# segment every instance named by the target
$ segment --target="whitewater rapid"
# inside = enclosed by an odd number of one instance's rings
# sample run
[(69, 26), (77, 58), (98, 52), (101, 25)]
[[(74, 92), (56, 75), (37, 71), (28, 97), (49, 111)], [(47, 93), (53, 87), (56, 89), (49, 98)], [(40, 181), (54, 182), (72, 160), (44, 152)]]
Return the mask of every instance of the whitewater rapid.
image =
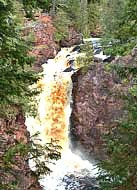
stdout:
[[(34, 135), (36, 132), (40, 132), (39, 137), (43, 144), (50, 142), (51, 138), (58, 141), (58, 145), (62, 146), (61, 155), (61, 159), (57, 161), (55, 165), (50, 163), (49, 168), (53, 171), (50, 175), (46, 176), (42, 176), (40, 183), (45, 190), (65, 190), (65, 185), (62, 180), (65, 176), (77, 173), (81, 173), (83, 175), (82, 173), (85, 169), (88, 170), (88, 175), (96, 176), (97, 170), (92, 163), (86, 160), (82, 160), (82, 158), (72, 152), (69, 146), (70, 145), (69, 138), (69, 120), (71, 112), (71, 108), (70, 103), (72, 100), (71, 96), (72, 90), (72, 83), (71, 78), (72, 72), (63, 72), (69, 65), (69, 55), (73, 54), (71, 53), (72, 48), (63, 48), (54, 59), (49, 59), (47, 64), (43, 64), (43, 77), (37, 84), (38, 88), (41, 88), (41, 94), (37, 97), (38, 105), (38, 113), (36, 118), (30, 117), (26, 119), (26, 124), (30, 135)], [(30, 163), (31, 168), (33, 164)]]

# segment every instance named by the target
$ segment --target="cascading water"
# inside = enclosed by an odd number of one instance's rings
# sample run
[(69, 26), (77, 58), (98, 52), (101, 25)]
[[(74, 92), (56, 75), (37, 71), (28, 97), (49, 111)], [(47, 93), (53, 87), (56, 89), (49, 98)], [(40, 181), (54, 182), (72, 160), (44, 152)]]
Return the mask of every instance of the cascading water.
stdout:
[[(44, 76), (42, 80), (38, 82), (37, 86), (41, 87), (42, 91), (39, 97), (38, 114), (37, 119), (31, 118), (26, 118), (26, 124), (31, 135), (34, 135), (38, 130), (40, 134), (39, 138), (41, 139), (43, 143), (47, 143), (52, 139), (58, 140), (58, 144), (62, 147), (61, 159), (56, 162), (56, 165), (51, 165), (50, 167), (53, 172), (48, 176), (43, 176), (43, 179), (40, 180), (41, 185), (43, 185), (45, 190), (74, 190), (87, 189), (91, 190), (96, 188), (92, 188), (92, 185), (95, 184), (94, 177), (98, 170), (93, 170), (94, 166), (90, 162), (86, 160), (82, 160), (79, 156), (73, 153), (69, 147), (69, 136), (68, 138), (69, 130), (69, 119), (71, 112), (70, 101), (71, 103), (71, 95), (72, 85), (71, 78), (72, 72), (63, 72), (67, 65), (68, 59), (67, 55), (71, 53), (71, 48), (63, 48), (54, 59), (48, 60), (48, 63), (43, 65), (44, 70), (43, 72)], [(84, 185), (84, 179), (88, 180), (88, 189)]]

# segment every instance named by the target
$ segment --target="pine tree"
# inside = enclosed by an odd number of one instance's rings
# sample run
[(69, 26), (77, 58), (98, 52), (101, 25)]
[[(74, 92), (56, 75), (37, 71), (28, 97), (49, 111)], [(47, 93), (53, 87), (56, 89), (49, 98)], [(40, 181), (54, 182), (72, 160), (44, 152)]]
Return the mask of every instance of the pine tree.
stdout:
[(0, 0), (0, 55), (1, 59), (0, 60), (0, 79), (1, 77), (0, 84), (0, 116), (5, 118), (5, 116), (9, 117), (12, 115), (16, 114), (17, 109), (21, 109), (25, 112), (29, 111), (31, 106), (29, 105), (32, 100), (32, 95), (36, 94), (36, 90), (30, 89), (30, 85), (37, 81), (37, 77), (35, 73), (31, 70), (31, 65), (34, 61), (34, 59), (28, 55), (28, 51), (30, 50), (30, 46), (29, 42), (25, 41), (23, 37), (21, 29), (22, 27), (19, 17), (23, 17), (23, 13), (22, 11), (23, 5), (19, 2), (15, 0)]
[(108, 0), (104, 0), (102, 11), (102, 15), (101, 17), (104, 34), (104, 36), (106, 43), (107, 44), (111, 42), (112, 48), (110, 46), (107, 50), (108, 55), (109, 54), (118, 55), (124, 55), (129, 53), (132, 48), (136, 46), (137, 40), (137, 21), (136, 23), (137, 17), (137, 3), (136, 1), (124, 0), (114, 0), (116, 1)]
[[(106, 190), (136, 190), (137, 186), (137, 155), (136, 157), (137, 149), (137, 102), (136, 104), (137, 96), (137, 88), (136, 84), (131, 85), (131, 81), (136, 81), (137, 75), (137, 71), (136, 67), (128, 65), (125, 66), (121, 65), (116, 66), (111, 68), (116, 71), (124, 85), (124, 81), (126, 81), (126, 85), (128, 85), (128, 90), (127, 95), (123, 94), (122, 97), (125, 103), (125, 107), (123, 108), (125, 111), (125, 117), (118, 121), (117, 127), (110, 132), (104, 139), (106, 144), (106, 150), (108, 155), (108, 159), (99, 163), (100, 172), (99, 179), (101, 189)], [(111, 53), (115, 55), (123, 55), (129, 53), (133, 47), (137, 44), (137, 1), (135, 0), (132, 1), (128, 0), (114, 0), (116, 1), (109, 0), (105, 0), (103, 5), (107, 9), (103, 9), (103, 15), (102, 19), (104, 32), (104, 35), (112, 45), (108, 47)]]

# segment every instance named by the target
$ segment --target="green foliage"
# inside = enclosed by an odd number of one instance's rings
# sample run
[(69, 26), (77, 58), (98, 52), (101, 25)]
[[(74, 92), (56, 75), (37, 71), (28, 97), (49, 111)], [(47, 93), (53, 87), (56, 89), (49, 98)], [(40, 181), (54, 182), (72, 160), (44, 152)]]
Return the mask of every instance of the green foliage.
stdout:
[(85, 38), (89, 37), (91, 32), (93, 32), (97, 24), (98, 12), (97, 7), (97, 3), (92, 1), (88, 4), (87, 1), (81, 1), (81, 2), (78, 0), (70, 0), (72, 1), (68, 1), (68, 13), (72, 21), (72, 25), (74, 25), (77, 29), (78, 31), (82, 33)]
[(101, 18), (104, 35), (104, 38), (107, 39), (107, 43), (105, 39), (106, 44), (108, 45), (108, 41), (111, 42), (111, 46), (108, 46), (105, 48), (107, 49), (106, 53), (113, 55), (124, 55), (129, 53), (131, 49), (133, 49), (137, 43), (137, 1), (133, 0), (134, 1), (126, 0), (114, 0), (116, 1), (110, 0), (104, 0), (103, 3)]
[[(52, 138), (50, 143), (42, 144), (41, 143), (39, 138), (38, 140), (38, 133), (34, 135), (33, 135), (28, 143), (29, 144), (19, 143), (14, 144), (16, 145), (11, 146), (7, 149), (2, 157), (0, 164), (0, 168), (1, 172), (4, 168), (4, 172), (14, 175), (14, 168), (19, 167), (19, 166), (20, 165), (16, 166), (17, 158), (23, 160), (33, 160), (34, 165), (35, 169), (33, 168), (35, 170), (35, 174), (39, 179), (42, 175), (46, 175), (52, 172), (49, 167), (49, 164), (53, 163), (54, 165), (54, 160), (57, 160), (61, 158), (61, 154), (60, 153), (61, 147), (57, 145), (57, 142), (52, 140)], [(0, 178), (2, 180), (0, 183), (0, 188), (6, 188), (11, 190), (12, 189), (17, 189), (17, 186), (19, 182), (14, 181), (10, 184), (4, 183), (3, 179), (4, 179), (2, 175)]]
[(23, 1), (23, 6), (26, 13), (26, 16), (29, 17), (33, 17), (34, 14), (36, 10), (37, 9), (39, 8), (46, 11), (46, 12), (50, 10), (51, 6), (52, 5), (51, 0), (39, 0), (41, 1), (37, 0), (23, 0), (22, 3)]
[[(27, 112), (32, 110), (31, 107), (30, 102), (32, 102), (33, 96), (38, 93), (36, 89), (30, 89), (30, 85), (36, 82), (38, 78), (35, 72), (31, 70), (31, 66), (34, 61), (34, 58), (30, 57), (28, 53), (30, 49), (30, 41), (25, 41), (22, 35), (21, 29), (22, 25), (21, 21), (22, 13), (21, 9), (23, 8), (23, 5), (17, 1), (4, 0), (0, 2), (0, 59), (0, 78), (1, 76), (0, 85), (0, 117), (7, 117), (15, 114), (18, 107), (22, 108), (23, 112)], [(34, 108), (34, 104), (32, 107)]]
[(39, 132), (32, 137), (31, 138), (31, 139), (28, 151), (29, 153), (29, 160), (31, 160), (32, 159), (35, 164), (35, 174), (39, 177), (43, 175), (46, 175), (52, 172), (49, 167), (48, 165), (55, 162), (52, 160), (57, 160), (61, 158), (61, 154), (60, 153), (61, 148), (58, 144), (57, 146), (57, 141), (54, 141), (52, 138), (50, 143), (42, 144), (40, 143), (40, 139), (38, 139), (38, 136)]
[(135, 42), (137, 41), (132, 39), (126, 42), (122, 42), (121, 40), (117, 40), (109, 37), (110, 38), (104, 37), (102, 41), (104, 52), (106, 55), (110, 55), (114, 56), (119, 55), (123, 56), (129, 54), (134, 47), (135, 47), (137, 42)]
[(68, 1), (60, 1), (56, 2), (57, 10), (56, 9), (56, 14), (54, 18), (54, 25), (56, 29), (55, 38), (55, 40), (59, 41), (68, 37), (69, 32), (69, 28), (70, 26), (74, 26), (75, 28), (79, 30), (79, 24), (81, 11), (80, 10), (80, 1), (78, 0), (72, 0)]
[(5, 190), (17, 190), (17, 181), (15, 182), (14, 180), (12, 183), (8, 184), (1, 184), (1, 181), (0, 184), (0, 189)]
[(56, 29), (55, 35), (54, 36), (56, 41), (60, 41), (62, 39), (67, 37), (68, 35), (68, 30), (70, 22), (70, 21), (65, 11), (61, 8), (59, 8), (56, 15), (54, 19), (54, 25)]
[(99, 10), (98, 12), (99, 7), (97, 2), (94, 2), (94, 3), (91, 1), (88, 6), (87, 8), (88, 16), (88, 33), (91, 34), (89, 33), (94, 32), (95, 28), (96, 30), (97, 25), (99, 25)]
[[(99, 179), (100, 185), (103, 190), (117, 190), (121, 189), (126, 190), (132, 190), (136, 189), (137, 185), (137, 180), (136, 182), (137, 176), (137, 155), (136, 157), (137, 149), (137, 101), (136, 103), (137, 97), (137, 88), (136, 83), (133, 83), (128, 92), (128, 95), (123, 95), (123, 100), (125, 101), (125, 105), (124, 109), (126, 114), (124, 118), (119, 121), (117, 127), (112, 130), (111, 130), (109, 134), (105, 136), (107, 154), (109, 155), (108, 159), (99, 163), (99, 167), (100, 169), (99, 174)], [(128, 80), (128, 82), (131, 86), (131, 81), (136, 81), (137, 71), (136, 67), (132, 67), (128, 66), (130, 67), (119, 67), (115, 69), (123, 81), (126, 79), (126, 84)]]
[(14, 159), (17, 154), (23, 157), (26, 155), (27, 155), (28, 151), (28, 145), (19, 143), (14, 146), (9, 148), (5, 153), (3, 157), (3, 162), (5, 167), (11, 167), (13, 163), (14, 165), (16, 162)]
[[(132, 66), (123, 64), (125, 63), (119, 63), (121, 64), (115, 65), (111, 68), (118, 74), (122, 82), (128, 89), (127, 95), (123, 94), (123, 100), (125, 104), (124, 110), (125, 116), (124, 118), (118, 121), (117, 126), (106, 135), (104, 139), (106, 143), (106, 150), (108, 155), (108, 159), (98, 164), (100, 169), (99, 174), (99, 180), (101, 189), (106, 190), (132, 190), (136, 189), (137, 185), (137, 155), (136, 157), (137, 149), (137, 102), (136, 104), (137, 96), (137, 88), (136, 84), (137, 78), (137, 71), (136, 67)], [(127, 54), (136, 46), (137, 42), (137, 1), (123, 0), (114, 0), (116, 1), (108, 0), (103, 0), (102, 17), (102, 23), (104, 32), (104, 36), (103, 43), (104, 48), (109, 55), (123, 55)]]
[(68, 32), (67, 28), (69, 28), (69, 26), (73, 26), (78, 32), (82, 33), (84, 37), (89, 37), (91, 32), (94, 30), (98, 22), (97, 23), (98, 13), (97, 8), (97, 4), (96, 2), (92, 2), (88, 4), (87, 1), (74, 0), (71, 0), (67, 1), (56, 1), (56, 12), (54, 24), (55, 24), (55, 28), (57, 28), (56, 35), (56, 39), (61, 39), (67, 36), (66, 30)]
[(80, 67), (83, 73), (84, 73), (88, 71), (89, 67), (93, 62), (93, 49), (91, 43), (92, 42), (88, 43), (87, 43), (80, 46), (81, 51), (81, 55), (76, 59), (76, 65), (79, 69)]
[(71, 26), (73, 26), (80, 32), (82, 32), (82, 25), (85, 24), (81, 22), (82, 20), (80, 19), (84, 19), (82, 17), (81, 5), (79, 0), (69, 0), (71, 1), (67, 1), (66, 4), (66, 8), (65, 10), (70, 20), (71, 24)]
[(78, 0), (73, 1), (75, 0), (73, 0), (69, 0), (71, 1), (67, 1), (66, 4), (66, 10), (68, 17), (69, 17), (72, 24), (72, 25), (76, 26), (77, 29), (79, 27), (77, 26), (80, 19), (80, 12), (81, 14), (80, 5), (80, 1)]

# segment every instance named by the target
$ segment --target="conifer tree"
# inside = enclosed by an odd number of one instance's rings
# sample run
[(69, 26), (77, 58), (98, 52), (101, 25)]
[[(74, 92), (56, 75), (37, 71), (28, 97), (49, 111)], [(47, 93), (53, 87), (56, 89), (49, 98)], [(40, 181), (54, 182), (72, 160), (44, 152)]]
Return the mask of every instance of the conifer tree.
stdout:
[(112, 48), (110, 46), (107, 50), (108, 55), (109, 54), (118, 55), (123, 55), (128, 54), (133, 47), (135, 47), (137, 40), (137, 1), (123, 0), (114, 0), (116, 1), (108, 0), (104, 0), (103, 3), (102, 15), (101, 17), (103, 28), (104, 34), (104, 38), (107, 38), (106, 43), (111, 42)]
[(32, 97), (37, 93), (35, 89), (30, 89), (30, 85), (37, 81), (37, 77), (34, 71), (31, 70), (31, 66), (35, 60), (27, 54), (31, 47), (29, 41), (25, 41), (22, 34), (23, 20), (25, 16), (31, 16), (35, 9), (42, 8), (49, 9), (50, 1), (48, 0), (39, 1), (35, 0), (25, 0), (21, 1), (15, 0), (0, 0), (0, 59), (0, 100), (0, 116), (10, 116), (14, 114), (19, 107), (25, 112), (29, 112), (32, 105), (30, 107), (30, 102), (32, 102)]
[[(137, 70), (136, 66), (123, 64), (122, 63), (111, 68), (116, 71), (121, 79), (121, 81), (124, 85), (128, 86), (128, 90), (127, 95), (123, 94), (119, 97), (124, 99), (125, 105), (123, 109), (124, 113), (126, 113), (123, 118), (118, 121), (117, 126), (106, 135), (105, 140), (106, 146), (106, 150), (108, 155), (108, 159), (99, 163), (100, 173), (99, 179), (100, 183), (101, 189), (106, 190), (136, 190), (137, 186), (137, 155), (136, 157), (137, 149), (137, 102), (136, 104), (137, 96), (137, 85), (132, 81), (136, 81), (137, 77)], [(110, 0), (105, 0), (106, 10), (104, 10), (103, 24), (104, 24), (105, 37), (109, 38), (109, 43), (111, 39), (112, 49), (109, 45), (109, 48), (114, 55), (126, 54), (130, 52), (137, 44), (137, 1), (124, 0), (118, 0), (114, 1)]]

